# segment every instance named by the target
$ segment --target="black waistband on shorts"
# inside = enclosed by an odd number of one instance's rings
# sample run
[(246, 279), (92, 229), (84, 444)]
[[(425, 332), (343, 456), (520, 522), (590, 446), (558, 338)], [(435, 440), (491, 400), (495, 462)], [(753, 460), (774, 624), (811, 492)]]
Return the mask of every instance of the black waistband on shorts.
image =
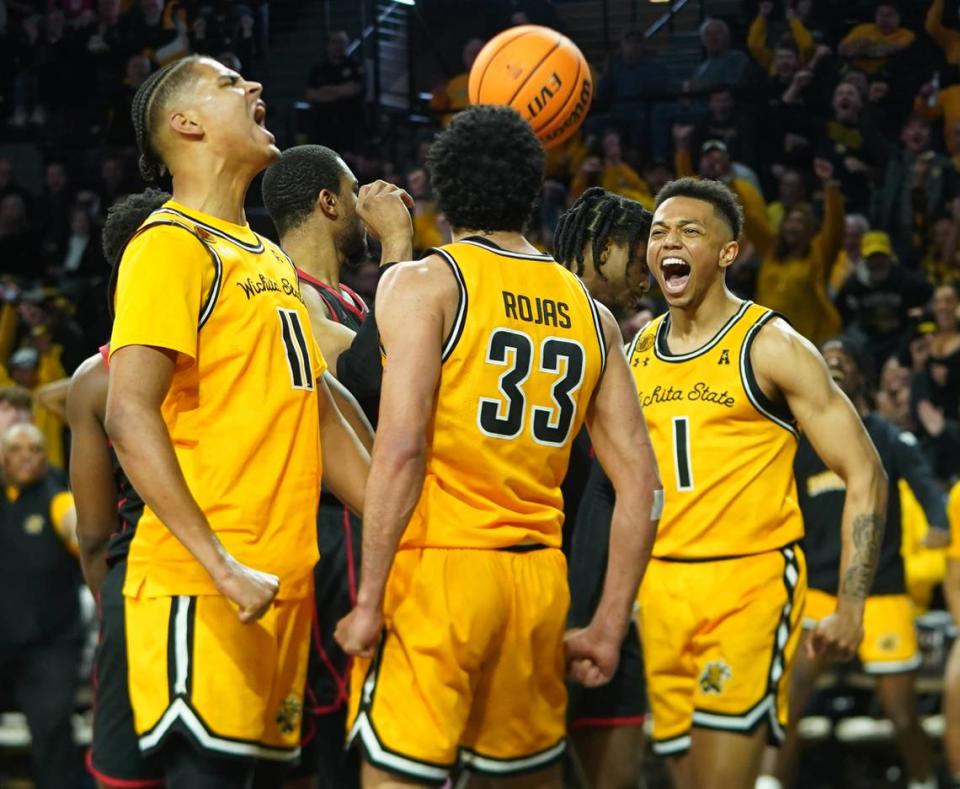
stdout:
[(511, 546), (507, 546), (495, 549), (496, 550), (513, 553), (528, 553), (549, 548), (547, 545), (535, 543), (529, 543), (527, 544), (520, 544)]
[(751, 553), (728, 555), (705, 557), (651, 557), (660, 561), (679, 563), (704, 563), (709, 562), (733, 560), (759, 556), (769, 553), (778, 552), (795, 547), (798, 543), (794, 541), (777, 548), (757, 553)]

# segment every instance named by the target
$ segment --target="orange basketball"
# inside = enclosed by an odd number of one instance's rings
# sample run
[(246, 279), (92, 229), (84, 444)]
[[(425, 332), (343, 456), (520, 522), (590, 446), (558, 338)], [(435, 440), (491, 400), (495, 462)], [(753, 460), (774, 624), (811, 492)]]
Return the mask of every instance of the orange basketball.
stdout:
[(527, 120), (545, 147), (549, 148), (559, 144), (571, 136), (583, 122), (591, 103), (593, 85), (589, 65), (577, 46), (567, 37), (549, 28), (533, 25), (523, 25), (508, 29), (490, 40), (479, 53), (470, 71), (468, 87), (471, 104), (497, 104), (511, 106)]

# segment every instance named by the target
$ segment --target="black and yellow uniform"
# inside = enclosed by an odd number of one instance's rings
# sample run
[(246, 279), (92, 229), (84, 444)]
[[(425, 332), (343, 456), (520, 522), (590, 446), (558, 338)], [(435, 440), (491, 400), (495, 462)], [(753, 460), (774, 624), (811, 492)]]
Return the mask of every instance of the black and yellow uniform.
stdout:
[(82, 579), (78, 562), (68, 549), (62, 535), (64, 515), (73, 507), (72, 498), (55, 474), (48, 472), (39, 482), (20, 489), (8, 488), (0, 504), (0, 576), (3, 580), (4, 594), (0, 596), (0, 694), (24, 713), (31, 733), (33, 770), (38, 789), (54, 789), (78, 785), (82, 777), (82, 755), (73, 741), (71, 718), (75, 708), (79, 665), (83, 643), (78, 594)]
[[(887, 519), (876, 574), (864, 611), (864, 637), (858, 652), (866, 672), (877, 674), (906, 672), (918, 668), (921, 662), (914, 622), (913, 605), (906, 588), (902, 543), (900, 480), (906, 480), (923, 509), (929, 525), (948, 530), (945, 498), (914, 436), (896, 427), (876, 414), (867, 413), (862, 420), (878, 452), (888, 479)], [(808, 564), (809, 588), (803, 624), (810, 627), (835, 611), (841, 552), (841, 526), (846, 487), (839, 477), (827, 468), (806, 439), (802, 438), (795, 462), (795, 471), (806, 534), (802, 543)]]
[(326, 367), (315, 342), (293, 264), (279, 248), (250, 230), (170, 201), (148, 219), (124, 250), (119, 270), (111, 355), (128, 345), (158, 346), (178, 354), (173, 378), (161, 412), (188, 487), (223, 546), (239, 562), (280, 577), (277, 599), (255, 626), (240, 623), (235, 605), (219, 593), (211, 577), (149, 507), (144, 507), (129, 552), (124, 589), (131, 701), (142, 752), (150, 753), (162, 747), (172, 731), (219, 756), (291, 761), (298, 756), (312, 604), (312, 571), (318, 557), (315, 516), (320, 492), (321, 462), (316, 381)]
[(691, 353), (673, 354), (668, 347), (669, 314), (654, 320), (638, 334), (629, 349), (629, 359), (661, 472), (665, 502), (651, 561), (639, 594), (641, 635), (657, 753), (679, 754), (689, 749), (691, 725), (747, 733), (768, 721), (772, 738), (780, 740), (787, 717), (788, 677), (799, 636), (806, 582), (805, 561), (797, 544), (804, 532), (792, 470), (798, 435), (788, 410), (768, 400), (757, 383), (749, 355), (756, 333), (777, 314), (750, 302), (745, 302), (709, 342)]
[(448, 264), (461, 292), (454, 323), (443, 345), (440, 378), (428, 431), (426, 471), (421, 494), (401, 541), (388, 581), (384, 605), (385, 632), (375, 660), (356, 660), (351, 678), (351, 742), (361, 742), (370, 761), (379, 768), (427, 782), (442, 783), (459, 758), (469, 769), (500, 777), (540, 769), (562, 757), (565, 747), (564, 631), (569, 600), (562, 543), (563, 502), (560, 490), (572, 444), (603, 371), (606, 351), (598, 310), (579, 279), (547, 256), (505, 251), (483, 238), (472, 237), (434, 250)]
[[(328, 491), (324, 490), (321, 495), (317, 518), (317, 534), (320, 557), (314, 571), (314, 619), (305, 698), (305, 713), (308, 717), (304, 722), (301, 763), (297, 773), (317, 775), (324, 788), (343, 789), (360, 785), (356, 753), (344, 751), (348, 694), (349, 659), (333, 636), (336, 624), (350, 612), (356, 600), (360, 564), (361, 520)], [(345, 284), (338, 290), (298, 269), (301, 286), (312, 287), (325, 302), (330, 318), (355, 332), (359, 331), (368, 311), (362, 299)]]
[[(95, 693), (92, 743), (87, 755), (87, 769), (104, 787), (137, 787), (141, 789), (163, 786), (162, 770), (140, 753), (128, 691), (129, 676), (126, 653), (123, 588), (126, 572), (126, 558), (144, 503), (127, 478), (112, 447), (110, 452), (114, 481), (118, 493), (117, 506), (117, 530), (111, 536), (106, 548), (106, 561), (108, 568), (99, 592), (100, 631), (95, 655), (93, 683)], [(106, 366), (109, 358), (109, 346), (103, 346), (100, 350)]]

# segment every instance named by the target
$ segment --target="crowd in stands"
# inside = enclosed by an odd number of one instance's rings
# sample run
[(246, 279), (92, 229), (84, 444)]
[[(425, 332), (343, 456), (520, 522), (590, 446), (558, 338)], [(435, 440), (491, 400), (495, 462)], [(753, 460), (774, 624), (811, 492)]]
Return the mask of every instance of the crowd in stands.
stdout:
[[(960, 278), (960, 18), (940, 0), (924, 3), (745, 0), (733, 18), (707, 18), (699, 28), (703, 57), (684, 80), (672, 80), (666, 52), (658, 52), (640, 29), (626, 29), (616, 50), (594, 65), (598, 78), (593, 108), (579, 135), (549, 152), (546, 183), (530, 237), (548, 251), (558, 215), (587, 188), (598, 185), (651, 207), (658, 189), (671, 178), (689, 175), (723, 180), (737, 192), (747, 214), (743, 252), (727, 276), (734, 291), (780, 311), (815, 344), (842, 334), (861, 347), (877, 389), (877, 408), (894, 422), (916, 434), (945, 487), (960, 475), (960, 340), (956, 293)], [(365, 147), (318, 130), (318, 142), (339, 142), (361, 181), (380, 176), (404, 185), (415, 199), (416, 247), (423, 250), (448, 238), (449, 229), (433, 203), (421, 145), (412, 147), (405, 162), (387, 161)], [(466, 104), (467, 73), (484, 41), (470, 38), (463, 43), (463, 71), (434, 89), (430, 105), (437, 128)], [(326, 85), (342, 85), (340, 96), (360, 96), (360, 62), (323, 82), (315, 68), (307, 98)], [(655, 296), (640, 306), (643, 316), (663, 309)], [(635, 314), (622, 315), (627, 333), (638, 324)]]
[[(960, 27), (956, 4), (794, 0), (743, 0), (739, 16), (706, 19), (700, 29), (703, 58), (684, 80), (672, 80), (667, 58), (639, 29), (628, 29), (604, 62), (593, 63), (598, 77), (593, 108), (580, 133), (548, 154), (546, 184), (528, 237), (548, 251), (559, 214), (587, 188), (598, 185), (652, 207), (657, 190), (674, 177), (690, 175), (722, 180), (738, 193), (747, 216), (743, 252), (728, 274), (728, 285), (740, 295), (779, 310), (814, 343), (842, 334), (857, 343), (871, 363), (877, 411), (916, 435), (946, 489), (960, 476)], [(266, 0), (0, 0), (0, 142), (40, 156), (45, 177), (37, 187), (20, 182), (13, 154), (0, 156), (0, 423), (8, 410), (26, 419), (30, 392), (42, 395), (32, 406), (53, 466), (64, 466), (66, 436), (59, 415), (43, 406), (43, 387), (67, 376), (110, 335), (105, 288), (109, 272), (98, 237), (108, 209), (118, 197), (144, 188), (137, 171), (130, 106), (135, 90), (155, 68), (191, 52), (209, 54), (250, 76), (260, 76), (268, 37)], [(303, 88), (314, 119), (303, 141), (327, 144), (341, 152), (361, 183), (381, 178), (403, 185), (414, 199), (415, 247), (420, 251), (449, 240), (450, 228), (433, 201), (424, 155), (434, 132), (466, 105), (466, 75), (484, 40), (463, 41), (463, 71), (433, 89), (432, 125), (409, 126), (404, 152), (366, 133), (374, 109), (368, 105), (365, 64), (348, 33), (332, 31)], [(503, 26), (553, 18), (557, 11), (545, 0), (524, 11), (521, 2), (502, 19)], [(663, 308), (655, 293), (620, 318), (626, 335)], [(372, 261), (350, 273), (349, 283), (367, 299), (375, 293), (378, 269)], [(923, 602), (940, 578), (925, 578)]]

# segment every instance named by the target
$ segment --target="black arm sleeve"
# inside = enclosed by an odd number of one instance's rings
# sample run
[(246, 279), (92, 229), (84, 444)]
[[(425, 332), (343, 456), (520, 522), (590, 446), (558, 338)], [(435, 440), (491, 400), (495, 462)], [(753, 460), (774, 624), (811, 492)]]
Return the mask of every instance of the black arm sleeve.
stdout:
[(598, 461), (594, 459), (577, 514), (569, 560), (569, 579), (571, 602), (568, 620), (571, 627), (582, 627), (589, 624), (601, 595), (604, 581), (608, 556), (611, 522), (615, 499), (615, 492), (612, 484)]
[(894, 444), (896, 457), (897, 472), (908, 484), (920, 504), (931, 527), (948, 530), (949, 526), (946, 511), (946, 495), (937, 483), (933, 470), (912, 434), (904, 432), (899, 434)]
[(372, 425), (376, 426), (377, 422), (382, 375), (382, 363), (379, 342), (379, 336), (374, 312), (372, 309), (363, 322), (349, 347), (339, 355), (336, 365), (337, 378), (355, 397)]

